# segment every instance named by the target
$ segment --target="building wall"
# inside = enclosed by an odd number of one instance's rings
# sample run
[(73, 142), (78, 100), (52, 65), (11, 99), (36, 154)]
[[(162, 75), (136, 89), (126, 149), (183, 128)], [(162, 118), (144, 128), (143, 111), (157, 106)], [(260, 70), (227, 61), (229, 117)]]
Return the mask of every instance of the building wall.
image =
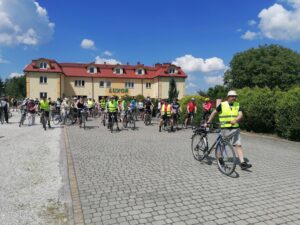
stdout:
[[(27, 97), (32, 98), (40, 98), (40, 92), (45, 92), (47, 93), (47, 97), (51, 97), (53, 99), (60, 97), (60, 74), (58, 73), (27, 73), (26, 76), (26, 87)], [(41, 84), (40, 81), (40, 76), (44, 76), (47, 77), (47, 83), (45, 84)]]
[[(66, 97), (81, 96), (92, 97), (93, 93), (92, 92), (92, 78), (82, 77), (65, 77), (64, 84), (64, 89), (65, 95)], [(85, 81), (85, 85), (83, 86), (75, 86), (75, 80), (83, 80)]]
[[(162, 98), (168, 98), (169, 84), (170, 78), (168, 77), (161, 77), (159, 80), (159, 97)], [(181, 99), (185, 94), (185, 79), (183, 78), (175, 78), (177, 90), (179, 91), (179, 95), (178, 98)]]
[[(26, 73), (26, 83), (27, 97), (38, 98), (40, 97), (40, 92), (47, 92), (47, 96), (53, 99), (60, 97), (87, 96), (97, 99), (101, 96), (107, 96), (116, 95), (120, 97), (125, 95), (134, 96), (142, 94), (146, 97), (149, 96), (152, 98), (168, 98), (169, 84), (170, 77), (162, 77), (151, 79), (135, 79), (113, 78), (101, 78), (79, 77), (67, 77), (58, 73), (33, 73)], [(179, 91), (179, 99), (185, 95), (185, 78), (175, 78), (177, 87)], [(134, 88), (128, 88), (128, 92), (124, 92), (125, 88), (125, 82), (134, 82)], [(84, 80), (86, 84), (82, 87), (80, 86), (75, 86), (75, 80)], [(40, 84), (40, 76), (47, 76), (47, 84)], [(100, 88), (99, 82), (104, 80), (105, 86)], [(106, 85), (107, 81), (111, 81), (111, 88), (107, 88)], [(146, 83), (151, 83), (151, 88), (146, 88)]]

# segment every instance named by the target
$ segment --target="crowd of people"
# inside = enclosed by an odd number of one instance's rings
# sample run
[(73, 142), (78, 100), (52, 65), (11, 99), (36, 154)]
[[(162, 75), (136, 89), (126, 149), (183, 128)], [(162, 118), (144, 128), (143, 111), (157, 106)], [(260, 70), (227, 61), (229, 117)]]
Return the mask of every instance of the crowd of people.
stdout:
[[(85, 110), (91, 115), (107, 115), (108, 123), (115, 122), (119, 131), (119, 125), (130, 112), (136, 120), (140, 119), (143, 120), (147, 114), (158, 118), (159, 132), (161, 132), (163, 126), (169, 123), (171, 131), (178, 130), (178, 125), (179, 117), (184, 114), (184, 128), (187, 128), (188, 123), (192, 123), (193, 118), (197, 112), (198, 108), (194, 97), (187, 103), (186, 107), (182, 107), (175, 97), (172, 102), (167, 99), (151, 99), (148, 97), (144, 100), (140, 97), (137, 101), (135, 97), (130, 98), (126, 96), (119, 100), (116, 96), (102, 97), (98, 102), (91, 98), (85, 98), (79, 97), (58, 99), (54, 100), (45, 97), (40, 99), (25, 98), (20, 104), (13, 98), (9, 103), (8, 99), (3, 96), (0, 101), (0, 117), (8, 124), (10, 104), (13, 111), (20, 109), (22, 113), (30, 114), (32, 121), (31, 125), (35, 124), (35, 117), (37, 113), (43, 110), (49, 127), (51, 127), (50, 119), (54, 113), (59, 113), (63, 125), (69, 112), (75, 114), (75, 122), (80, 125), (82, 121), (81, 113)], [(216, 115), (219, 114), (219, 119), (222, 124), (221, 127), (222, 131), (229, 133), (235, 132), (233, 139), (233, 144), (236, 148), (237, 153), (240, 160), (242, 169), (246, 169), (252, 166), (244, 161), (243, 150), (241, 146), (241, 138), (239, 130), (239, 122), (243, 116), (242, 109), (236, 99), (238, 94), (234, 91), (228, 91), (227, 100), (221, 103), (212, 112), (213, 104), (207, 97), (202, 105), (202, 119), (201, 123), (205, 128), (211, 123)], [(186, 112), (183, 112), (182, 108), (186, 108)]]

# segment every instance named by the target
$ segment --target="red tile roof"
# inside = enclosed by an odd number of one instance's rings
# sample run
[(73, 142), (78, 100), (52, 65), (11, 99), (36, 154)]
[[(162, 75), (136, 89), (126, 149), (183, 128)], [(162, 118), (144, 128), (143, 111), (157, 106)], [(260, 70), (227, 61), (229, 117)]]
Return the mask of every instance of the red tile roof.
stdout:
[[(79, 77), (116, 78), (120, 78), (151, 79), (157, 77), (175, 77), (186, 78), (187, 76), (181, 68), (176, 66), (169, 63), (160, 64), (158, 63), (153, 66), (144, 66), (143, 64), (131, 65), (118, 65), (101, 64), (89, 63), (85, 64), (81, 63), (58, 63), (57, 61), (44, 58), (41, 58), (36, 60), (32, 60), (32, 63), (27, 66), (24, 70), (24, 72), (37, 72), (62, 73), (66, 76), (75, 77)], [(40, 69), (38, 66), (38, 62), (47, 62), (51, 65), (49, 69)], [(97, 73), (92, 74), (87, 72), (89, 66), (95, 66), (97, 69)], [(178, 70), (178, 74), (169, 74), (167, 69), (174, 67)], [(136, 75), (136, 69), (142, 68), (146, 71), (144, 75)], [(113, 72), (114, 68), (123, 68), (123, 74), (116, 74)]]

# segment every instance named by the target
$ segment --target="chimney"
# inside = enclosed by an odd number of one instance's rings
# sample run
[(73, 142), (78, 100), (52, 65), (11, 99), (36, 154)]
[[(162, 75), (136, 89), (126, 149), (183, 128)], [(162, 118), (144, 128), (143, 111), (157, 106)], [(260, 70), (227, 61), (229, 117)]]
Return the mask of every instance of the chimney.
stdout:
[(157, 63), (156, 62), (155, 67), (161, 67), (163, 65), (159, 63)]

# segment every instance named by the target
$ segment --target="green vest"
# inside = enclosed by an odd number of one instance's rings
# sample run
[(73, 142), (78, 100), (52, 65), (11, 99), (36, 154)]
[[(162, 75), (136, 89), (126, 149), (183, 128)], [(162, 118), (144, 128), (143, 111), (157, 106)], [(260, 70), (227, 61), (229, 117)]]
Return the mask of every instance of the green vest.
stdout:
[(39, 104), (40, 104), (40, 109), (41, 109), (45, 111), (50, 111), (50, 106), (49, 101), (45, 100), (47, 101), (41, 100)]
[(123, 100), (122, 105), (123, 109), (126, 110), (127, 110), (128, 106), (128, 101)]
[(108, 106), (108, 112), (113, 113), (117, 111), (117, 105), (116, 101), (109, 101)]
[(100, 103), (101, 108), (103, 108), (103, 110), (106, 106), (106, 101), (105, 100), (101, 100)]
[(220, 123), (224, 123), (226, 124), (221, 124), (221, 128), (238, 128), (239, 126), (239, 124), (237, 123), (233, 125), (229, 123), (233, 120), (236, 119), (239, 114), (239, 104), (238, 102), (234, 102), (232, 108), (230, 108), (228, 101), (226, 101), (221, 103), (221, 107), (222, 111), (219, 115), (219, 119)]

